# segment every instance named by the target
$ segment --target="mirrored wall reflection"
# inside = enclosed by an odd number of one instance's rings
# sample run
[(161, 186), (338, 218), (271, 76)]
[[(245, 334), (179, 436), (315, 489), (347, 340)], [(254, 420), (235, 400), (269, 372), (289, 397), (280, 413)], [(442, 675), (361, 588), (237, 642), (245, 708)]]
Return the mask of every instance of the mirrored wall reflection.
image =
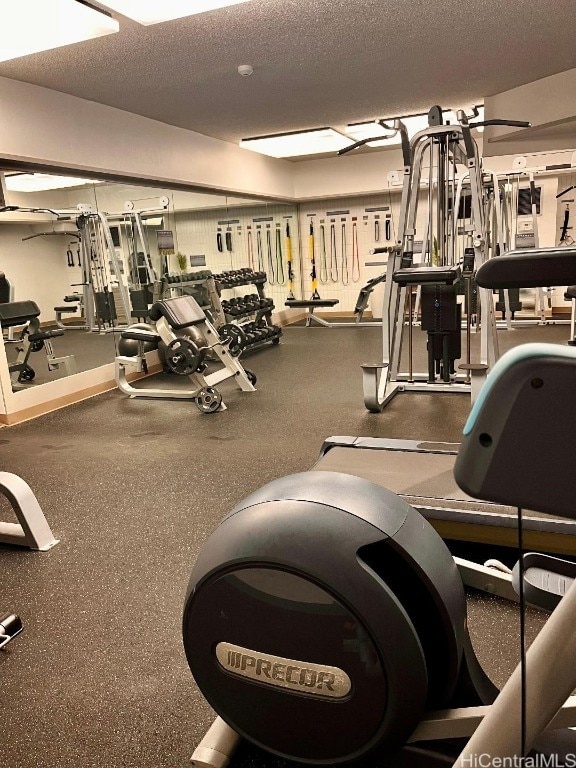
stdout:
[[(295, 285), (301, 279), (296, 207), (206, 193), (186, 192), (57, 176), (9, 172), (5, 172), (6, 199), (0, 210), (0, 319), (14, 393), (112, 362), (117, 352), (121, 329), (138, 322), (147, 323), (149, 306), (156, 300), (191, 293), (212, 316), (218, 327), (228, 323), (272, 322), (272, 309), (282, 310), (290, 291), (288, 259), (291, 252)], [(226, 272), (243, 270), (266, 274), (257, 284), (249, 281), (238, 287), (226, 285)], [(238, 317), (227, 312), (235, 298), (241, 304), (249, 296), (253, 297)], [(205, 279), (215, 275), (223, 279), (206, 285)], [(250, 311), (251, 306), (264, 308), (266, 312)]]
[(85, 276), (82, 235), (78, 222), (82, 211), (97, 211), (95, 184), (89, 181), (53, 176), (6, 172), (5, 177), (6, 205), (0, 208), (0, 271), (3, 276), (0, 282), (0, 317), (13, 390), (17, 392), (110, 362), (114, 354), (113, 340), (110, 336), (88, 333), (82, 304)]

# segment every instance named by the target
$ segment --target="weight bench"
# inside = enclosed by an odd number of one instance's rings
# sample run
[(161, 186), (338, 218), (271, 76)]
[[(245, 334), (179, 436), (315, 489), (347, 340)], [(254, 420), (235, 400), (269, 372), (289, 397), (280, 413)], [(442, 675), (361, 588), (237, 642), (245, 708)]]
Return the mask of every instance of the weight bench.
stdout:
[[(207, 413), (227, 409), (215, 385), (232, 378), (243, 392), (255, 391), (255, 375), (244, 369), (239, 360), (230, 353), (227, 342), (222, 341), (215, 328), (192, 296), (184, 296), (158, 301), (150, 308), (149, 315), (155, 326), (155, 330), (127, 329), (121, 332), (122, 338), (138, 341), (138, 351), (135, 357), (117, 356), (115, 360), (115, 377), (119, 390), (132, 397), (194, 400), (200, 411)], [(126, 377), (127, 369), (147, 375), (148, 371), (144, 347), (147, 342), (166, 345), (166, 364), (174, 374), (190, 377), (193, 388), (179, 390), (136, 388), (129, 384)], [(223, 366), (210, 373), (206, 373), (209, 352), (215, 354)], [(202, 346), (197, 339), (186, 336), (185, 331), (192, 328), (198, 329), (206, 343)]]
[(82, 313), (83, 307), (83, 295), (78, 293), (74, 293), (63, 297), (63, 305), (53, 307), (56, 314), (55, 320), (57, 327), (63, 330), (87, 330), (87, 326), (85, 323), (81, 324), (67, 325), (63, 324), (63, 315), (68, 314), (75, 314), (78, 312)]
[(62, 336), (65, 332), (61, 329), (41, 330), (39, 318), (40, 310), (34, 301), (20, 301), (0, 304), (0, 327), (5, 328), (11, 328), (22, 327), (18, 344), (16, 348), (18, 353), (16, 361), (8, 365), (14, 389), (24, 388), (25, 384), (33, 381), (35, 377), (35, 371), (29, 364), (29, 359), (32, 352), (38, 352), (45, 348), (49, 371), (57, 370), (62, 366), (65, 370), (66, 375), (75, 374), (77, 370), (74, 355), (56, 357), (52, 343), (53, 339)]
[(317, 317), (314, 313), (315, 309), (320, 308), (331, 308), (339, 304), (339, 299), (326, 299), (292, 300), (290, 299), (285, 302), (285, 307), (296, 308), (304, 308), (308, 310), (305, 325), (305, 327), (310, 327), (313, 322), (324, 327), (331, 327), (338, 324), (329, 322), (321, 318)]

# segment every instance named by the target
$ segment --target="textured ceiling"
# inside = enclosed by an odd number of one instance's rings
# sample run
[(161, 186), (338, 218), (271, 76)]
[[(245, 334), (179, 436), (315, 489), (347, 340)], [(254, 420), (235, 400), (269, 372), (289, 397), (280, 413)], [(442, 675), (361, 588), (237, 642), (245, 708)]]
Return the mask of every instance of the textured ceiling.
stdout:
[[(575, 0), (299, 0), (254, 0), (240, 5), (145, 28), (120, 17), (121, 33), (0, 64), (0, 75), (23, 80), (227, 140), (316, 126), (340, 125), (373, 117), (426, 111), (433, 102), (450, 108), (476, 102), (484, 97), (576, 66), (573, 23)], [(254, 76), (242, 79), (237, 73), (238, 64), (249, 63), (255, 68)]]

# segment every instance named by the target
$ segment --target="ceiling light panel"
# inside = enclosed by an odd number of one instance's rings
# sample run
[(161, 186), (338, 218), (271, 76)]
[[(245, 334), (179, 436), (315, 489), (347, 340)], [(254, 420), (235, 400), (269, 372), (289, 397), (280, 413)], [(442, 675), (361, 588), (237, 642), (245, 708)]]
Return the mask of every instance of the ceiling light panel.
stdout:
[(130, 18), (145, 26), (194, 15), (246, 2), (250, 0), (98, 0), (104, 5), (114, 11)]
[(357, 141), (374, 137), (382, 136), (382, 140), (377, 140), (373, 142), (368, 142), (367, 146), (374, 147), (379, 147), (399, 145), (401, 142), (400, 135), (396, 132), (392, 131), (388, 131), (382, 127), (379, 123), (372, 121), (365, 123), (351, 124), (346, 127), (346, 134), (352, 137)]
[(315, 129), (315, 130), (241, 140), (240, 146), (259, 153), (278, 158), (285, 158), (335, 152), (353, 144), (353, 140), (331, 128)]
[(109, 16), (72, 0), (17, 0), (2, 4), (1, 18), (2, 34), (0, 40), (0, 61), (5, 61), (114, 33), (119, 31), (119, 23)]
[(102, 183), (94, 180), (72, 177), (56, 176), (45, 174), (16, 174), (5, 176), (6, 189), (9, 191), (26, 193), (27, 192), (37, 192), (81, 186), (91, 184)]

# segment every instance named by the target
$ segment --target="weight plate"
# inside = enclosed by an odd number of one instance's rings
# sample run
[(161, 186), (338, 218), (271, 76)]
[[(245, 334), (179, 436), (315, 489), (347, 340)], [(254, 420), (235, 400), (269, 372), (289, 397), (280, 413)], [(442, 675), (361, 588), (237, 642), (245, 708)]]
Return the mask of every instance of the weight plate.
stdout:
[(190, 375), (198, 370), (202, 364), (204, 359), (204, 350), (199, 349), (198, 345), (189, 339), (184, 337), (180, 337), (171, 341), (166, 350), (166, 363), (170, 370), (179, 375)]
[(18, 382), (26, 382), (33, 381), (35, 377), (35, 371), (29, 366), (25, 366), (21, 371), (18, 377)]
[(223, 325), (219, 332), (220, 336), (223, 342), (228, 344), (228, 348), (231, 354), (236, 357), (241, 353), (246, 344), (246, 336), (243, 330), (238, 326), (232, 323)]
[(196, 398), (196, 404), (199, 410), (204, 413), (212, 413), (216, 411), (220, 408), (222, 401), (222, 395), (215, 387), (205, 387), (200, 390)]
[(257, 382), (257, 378), (255, 374), (251, 371), (247, 369), (245, 369), (245, 373), (248, 379), (253, 386), (255, 386)]

